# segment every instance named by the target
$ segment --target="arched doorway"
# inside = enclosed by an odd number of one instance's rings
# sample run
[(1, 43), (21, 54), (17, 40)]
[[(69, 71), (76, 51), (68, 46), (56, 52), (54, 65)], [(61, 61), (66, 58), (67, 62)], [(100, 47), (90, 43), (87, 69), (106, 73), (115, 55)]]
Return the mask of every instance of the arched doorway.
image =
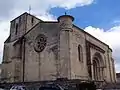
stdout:
[(103, 76), (104, 73), (103, 74), (104, 69), (104, 64), (103, 59), (100, 53), (99, 54), (98, 52), (94, 54), (93, 59), (93, 76), (95, 81), (103, 81), (104, 77), (104, 74)]

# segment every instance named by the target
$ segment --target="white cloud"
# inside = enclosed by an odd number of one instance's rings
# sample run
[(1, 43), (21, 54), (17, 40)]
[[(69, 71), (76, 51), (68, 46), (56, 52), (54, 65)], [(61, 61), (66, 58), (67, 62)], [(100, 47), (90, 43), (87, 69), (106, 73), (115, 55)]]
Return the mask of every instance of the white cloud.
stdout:
[[(42, 15), (46, 14), (46, 12), (48, 13), (51, 8), (58, 7), (68, 9), (75, 8), (81, 6), (89, 5), (89, 4), (93, 3), (94, 0), (19, 0), (15, 1), (17, 0), (13, 0), (7, 1), (8, 0), (3, 0), (2, 2), (1, 0), (0, 7), (0, 12), (2, 12), (2, 14), (0, 14), (0, 17), (4, 18), (2, 17), (4, 17), (8, 18), (6, 17), (13, 15), (14, 10), (15, 11), (19, 12), (20, 11), (28, 11), (29, 9), (29, 7), (30, 5), (32, 10), (31, 11), (32, 13), (37, 15), (40, 14), (44, 14)], [(5, 5), (5, 9), (4, 7)]]
[(36, 16), (37, 17), (41, 19), (41, 20), (48, 21), (56, 21), (56, 17), (48, 13), (45, 13), (47, 14)]
[[(54, 7), (59, 7), (69, 9), (74, 8), (78, 6), (82, 6), (91, 4), (91, 2), (92, 4), (94, 0), (29, 0), (23, 1), (25, 0), (20, 0), (16, 3), (16, 7), (21, 8), (22, 9), (23, 8), (26, 9), (24, 8), (28, 9), (28, 6), (31, 5), (33, 9), (38, 10), (40, 13), (42, 11), (43, 12), (48, 10)], [(21, 7), (22, 4), (22, 8)]]
[(120, 54), (119, 56), (120, 50), (120, 37), (119, 39), (120, 33), (120, 26), (115, 26), (109, 29), (110, 30), (106, 30), (98, 28), (97, 28), (90, 26), (89, 26), (85, 28), (85, 31), (89, 33), (102, 41), (109, 45), (113, 50), (113, 56), (115, 60), (116, 66), (116, 71), (119, 72), (120, 72), (120, 68), (119, 67), (120, 63), (119, 58), (120, 60)]
[(1, 63), (3, 50), (4, 42), (9, 35), (9, 24), (10, 26), (9, 21), (4, 21), (6, 22), (0, 22), (0, 61)]
[[(76, 8), (76, 7), (88, 5), (93, 3), (94, 0), (20, 0), (16, 2), (14, 6), (15, 8), (11, 11), (14, 12), (21, 13), (25, 11), (29, 12), (27, 11), (29, 11), (29, 7), (31, 7), (31, 14), (35, 14), (33, 15), (38, 16), (46, 20), (45, 18), (49, 19), (47, 20), (55, 19), (54, 16), (49, 13), (49, 11), (51, 8), (58, 7), (68, 9)], [(18, 15), (20, 14), (15, 14)]]

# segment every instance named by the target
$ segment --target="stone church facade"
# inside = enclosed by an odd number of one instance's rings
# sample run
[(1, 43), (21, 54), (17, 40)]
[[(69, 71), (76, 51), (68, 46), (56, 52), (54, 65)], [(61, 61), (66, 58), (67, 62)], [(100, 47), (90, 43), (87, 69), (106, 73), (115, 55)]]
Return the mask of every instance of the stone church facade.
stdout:
[(2, 76), (1, 80), (5, 82), (20, 82), (24, 81), (25, 82), (34, 81), (55, 80), (58, 78), (78, 79), (83, 80), (87, 80), (99, 82), (116, 82), (116, 76), (115, 71), (114, 60), (112, 57), (112, 51), (107, 44), (104, 43), (97, 39), (80, 28), (74, 25), (73, 22), (74, 18), (73, 17), (69, 15), (65, 15), (58, 17), (58, 21), (43, 21), (39, 19), (34, 16), (27, 13), (25, 13), (11, 21), (10, 31), (10, 35), (4, 43), (4, 49), (2, 65)]

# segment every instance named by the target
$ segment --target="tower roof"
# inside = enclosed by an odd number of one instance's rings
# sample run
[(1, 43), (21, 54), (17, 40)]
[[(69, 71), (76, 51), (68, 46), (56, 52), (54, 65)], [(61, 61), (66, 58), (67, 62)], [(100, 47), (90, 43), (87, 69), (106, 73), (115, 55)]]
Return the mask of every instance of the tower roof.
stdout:
[(61, 17), (62, 18), (71, 18), (72, 21), (74, 21), (74, 17), (70, 15), (61, 15), (63, 16), (59, 16), (57, 20), (59, 21)]

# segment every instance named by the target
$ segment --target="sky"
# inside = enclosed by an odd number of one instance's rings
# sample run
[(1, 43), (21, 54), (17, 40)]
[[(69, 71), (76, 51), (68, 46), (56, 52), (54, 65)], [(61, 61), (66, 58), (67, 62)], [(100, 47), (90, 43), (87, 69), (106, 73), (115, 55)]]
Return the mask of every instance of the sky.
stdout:
[(3, 49), (4, 42), (9, 35), (10, 27), (10, 21), (19, 15), (25, 12), (29, 12), (29, 8), (30, 9), (30, 13), (39, 18), (46, 21), (50, 20), (56, 20), (60, 15), (64, 15), (65, 13), (65, 11), (68, 15), (72, 15), (75, 19), (73, 23), (79, 27), (83, 29), (87, 32), (91, 34), (102, 41), (109, 45), (113, 50), (113, 57), (115, 60), (115, 62), (116, 72), (120, 72), (120, 49), (120, 36), (119, 38), (120, 32), (120, 9), (119, 11), (120, 0), (16, 0), (0, 0), (0, 62), (2, 61)]

